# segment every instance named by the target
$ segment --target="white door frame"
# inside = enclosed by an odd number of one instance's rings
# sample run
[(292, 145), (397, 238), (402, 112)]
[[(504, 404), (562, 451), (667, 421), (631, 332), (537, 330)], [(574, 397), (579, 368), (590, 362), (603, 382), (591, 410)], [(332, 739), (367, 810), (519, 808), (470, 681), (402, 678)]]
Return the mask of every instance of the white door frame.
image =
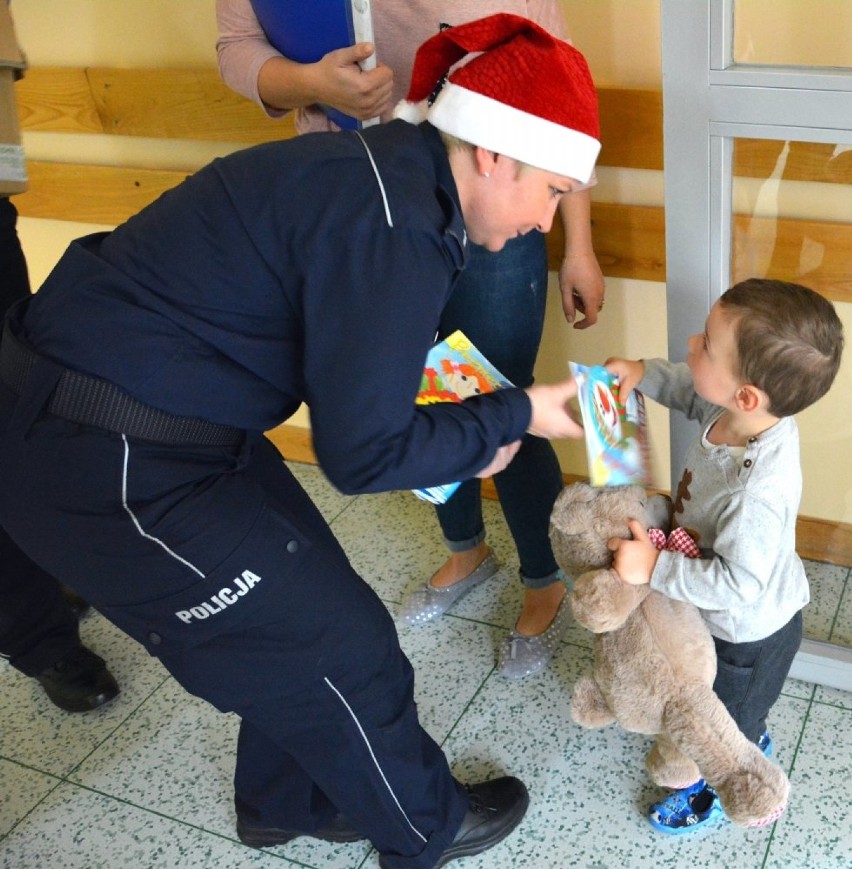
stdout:
[[(734, 0), (661, 0), (668, 345), (670, 359), (683, 360), (688, 336), (701, 330), (710, 306), (730, 284), (733, 139), (740, 138), (787, 140), (852, 144), (852, 70), (828, 70), (800, 67), (745, 66), (733, 63), (733, 26)], [(852, 649), (805, 639), (793, 665), (791, 677), (852, 691)], [(672, 481), (677, 479), (688, 442), (697, 433), (695, 426), (673, 416), (671, 426)]]

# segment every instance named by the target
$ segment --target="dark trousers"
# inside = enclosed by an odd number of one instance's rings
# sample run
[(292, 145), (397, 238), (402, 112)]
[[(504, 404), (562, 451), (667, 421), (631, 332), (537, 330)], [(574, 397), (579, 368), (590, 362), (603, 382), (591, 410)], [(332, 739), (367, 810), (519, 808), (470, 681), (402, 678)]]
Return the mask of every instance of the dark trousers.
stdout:
[(4, 529), (0, 526), (0, 654), (8, 658), (12, 665), (28, 676), (35, 676), (61, 659), (80, 644), (77, 618), (62, 594), (59, 583), (24, 554)]
[[(498, 255), (471, 244), (469, 265), (461, 274), (440, 319), (439, 333), (442, 338), (459, 328), (496, 367), (519, 388), (531, 385), (545, 318), (548, 275), (545, 239), (541, 233), (532, 232), (509, 241)], [(511, 464), (494, 478), (501, 506), (519, 555), (521, 579), (527, 589), (543, 588), (553, 583), (559, 570), (552, 552), (549, 537), (549, 520), (554, 502), (563, 488), (562, 472), (551, 441), (527, 434)], [(486, 535), (482, 510), (480, 479), (464, 481), (446, 504), (435, 507), (444, 538), (451, 551), (463, 551), (475, 547)]]
[[(62, 594), (57, 580), (40, 568), (26, 556), (0, 526), (0, 654), (8, 658), (11, 664), (28, 676), (36, 675), (54, 664), (80, 644), (77, 620)], [(27, 296), (30, 290), (26, 263), (17, 234), (17, 212), (10, 199), (0, 196), (0, 320), (13, 303)], [(0, 486), (6, 485), (0, 477)]]
[(786, 625), (768, 637), (754, 642), (732, 643), (714, 638), (717, 655), (717, 674), (713, 688), (747, 738), (756, 743), (766, 729), (766, 717), (780, 694), (802, 640), (802, 614), (800, 610)]
[(20, 397), (0, 385), (0, 470), (11, 484), (0, 496), (0, 519), (24, 550), (157, 656), (186, 690), (242, 717), (236, 764), (235, 799), (238, 814), (249, 824), (312, 832), (340, 812), (385, 855), (388, 867), (433, 867), (461, 824), (468, 802), (439, 747), (420, 726), (413, 698), (413, 674), (385, 605), (353, 569), (324, 519), (268, 440), (259, 436), (237, 448), (178, 448), (134, 440), (66, 422), (43, 411), (58, 374), (39, 362)]
[(29, 294), (30, 288), (26, 263), (17, 233), (17, 211), (9, 198), (0, 196), (0, 317), (2, 317), (11, 305)]

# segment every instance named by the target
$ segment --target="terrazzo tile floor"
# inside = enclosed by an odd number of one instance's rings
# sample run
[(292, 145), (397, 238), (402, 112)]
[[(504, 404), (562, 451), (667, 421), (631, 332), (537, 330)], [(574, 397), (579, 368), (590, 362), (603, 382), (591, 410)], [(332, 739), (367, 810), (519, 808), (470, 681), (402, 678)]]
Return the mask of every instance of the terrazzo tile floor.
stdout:
[[(520, 683), (508, 682), (494, 673), (495, 650), (502, 635), (512, 627), (521, 602), (516, 556), (498, 504), (484, 502), (490, 542), (504, 566), (496, 578), (475, 590), (434, 626), (399, 629), (401, 642), (417, 672), (416, 695), (423, 724), (443, 746), (458, 779), (473, 782), (506, 772), (522, 777), (531, 792), (530, 810), (519, 828), (504, 842), (481, 855), (451, 864), (466, 869), (636, 869), (691, 866), (775, 869), (849, 869), (852, 865), (852, 694), (789, 679), (769, 721), (778, 760), (791, 777), (792, 795), (789, 811), (772, 827), (745, 832), (725, 822), (687, 836), (662, 836), (645, 822), (645, 807), (662, 793), (648, 779), (642, 764), (649, 740), (613, 727), (588, 732), (573, 724), (568, 714), (572, 685), (591, 666), (590, 634), (573, 625), (552, 668)], [(185, 693), (155, 659), (94, 612), (81, 623), (84, 642), (104, 656), (123, 689), (118, 699), (99, 711), (71, 716), (53, 707), (35, 682), (0, 664), (0, 866), (10, 869), (102, 869), (285, 867), (312, 869), (358, 869), (378, 866), (377, 854), (366, 844), (336, 845), (303, 838), (280, 847), (257, 851), (241, 845), (235, 834), (231, 782), (238, 720)], [(294, 471), (332, 525), (356, 567), (394, 612), (403, 594), (438, 568), (444, 554), (431, 507), (406, 492), (348, 498), (334, 491), (315, 466), (293, 464)], [(852, 580), (848, 569), (810, 562), (807, 568), (820, 599), (806, 611), (807, 633), (818, 639), (849, 638)]]

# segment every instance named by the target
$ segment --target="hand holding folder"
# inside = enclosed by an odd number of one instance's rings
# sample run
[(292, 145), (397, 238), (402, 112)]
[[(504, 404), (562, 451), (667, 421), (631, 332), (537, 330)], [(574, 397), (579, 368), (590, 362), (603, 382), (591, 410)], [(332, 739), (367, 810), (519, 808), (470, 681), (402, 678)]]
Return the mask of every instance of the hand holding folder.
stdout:
[[(271, 45), (286, 57), (299, 63), (315, 63), (332, 51), (362, 42), (373, 42), (373, 32), (370, 0), (310, 0), (306, 2), (293, 2), (289, 0), (252, 0), (252, 7)], [(330, 106), (322, 106), (328, 117), (343, 129), (358, 129), (379, 121), (376, 117), (362, 122)], [(375, 69), (376, 59), (375, 53), (361, 63), (362, 71)]]

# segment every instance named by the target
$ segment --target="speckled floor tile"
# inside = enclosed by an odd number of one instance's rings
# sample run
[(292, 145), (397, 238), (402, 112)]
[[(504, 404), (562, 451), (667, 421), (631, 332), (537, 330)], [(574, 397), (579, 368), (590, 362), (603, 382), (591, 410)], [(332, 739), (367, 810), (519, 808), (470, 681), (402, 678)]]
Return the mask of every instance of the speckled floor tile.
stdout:
[[(61, 783), (58, 779), (6, 760), (0, 759), (0, 838), (5, 835), (29, 812), (55, 788)], [(3, 846), (0, 844), (0, 862), (2, 862)]]
[[(759, 866), (772, 830), (743, 831), (726, 822), (690, 837), (665, 837), (653, 831), (644, 818), (647, 805), (664, 793), (650, 782), (644, 769), (644, 757), (651, 740), (613, 726), (598, 730), (585, 730), (572, 723), (569, 716), (570, 691), (578, 674), (591, 663), (562, 658), (555, 668), (536, 679), (510, 685), (491, 678), (446, 744), (458, 777), (469, 782), (508, 771), (529, 783), (532, 807), (520, 828), (508, 840), (468, 864), (473, 869), (576, 867), (629, 867), (635, 869), (690, 866), (731, 867), (730, 856), (734, 848), (738, 866)], [(788, 724), (795, 730), (796, 714), (803, 717), (807, 703), (785, 699), (786, 706), (798, 704), (798, 710), (784, 709), (778, 716), (778, 739), (784, 741)]]
[(154, 867), (189, 869), (245, 869), (252, 867), (288, 866), (293, 864), (272, 858), (269, 854), (250, 849), (165, 817), (69, 784), (63, 784), (33, 810), (0, 845), (0, 865), (9, 869), (114, 869), (150, 869)]
[[(577, 676), (591, 668), (591, 634), (573, 624), (551, 669), (521, 682), (508, 682), (493, 672), (497, 645), (516, 620), (522, 597), (515, 549), (497, 502), (484, 502), (488, 539), (502, 563), (502, 571), (434, 624), (421, 628), (399, 627), (401, 643), (416, 669), (415, 695), (423, 724), (444, 747), (456, 774), (462, 781), (476, 781), (507, 772), (526, 780), (533, 800), (526, 818), (508, 840), (478, 857), (464, 860), (464, 869), (665, 869), (693, 865), (711, 869), (838, 869), (852, 866), (852, 803), (847, 794), (852, 762), (852, 694), (789, 679), (769, 721), (777, 761), (790, 772), (791, 808), (774, 826), (745, 832), (726, 822), (687, 836), (669, 838), (653, 831), (644, 819), (648, 804), (663, 795), (643, 770), (650, 739), (614, 727), (585, 731), (569, 719), (570, 695)], [(123, 688), (117, 701), (94, 714), (70, 715), (55, 709), (35, 682), (0, 664), (0, 869), (149, 869), (154, 866), (187, 869), (293, 866), (307, 869), (373, 869), (378, 861), (367, 843), (336, 845), (305, 838), (262, 852), (240, 845), (234, 829), (232, 778), (238, 722), (184, 692), (144, 650), (95, 613), (82, 623), (84, 641), (105, 657)], [(394, 613), (403, 595), (437, 570), (446, 554), (432, 507), (407, 492), (352, 498), (339, 494), (314, 466), (294, 464), (292, 469), (333, 528), (356, 567)], [(847, 569), (807, 561), (814, 601), (806, 612), (806, 632), (817, 639), (852, 638), (852, 582)]]
[(494, 667), (496, 643), (500, 632), (489, 626), (465, 620), (446, 618), (427, 629), (403, 626), (399, 628), (400, 645), (415, 669), (415, 696), (421, 722), (435, 740), (441, 744)]
[(814, 684), (797, 679), (787, 678), (781, 694), (802, 699), (811, 700), (816, 686)]
[[(387, 603), (394, 615), (404, 595), (421, 585), (439, 568), (447, 556), (433, 507), (404, 491), (379, 495), (363, 496), (332, 523), (332, 527), (356, 569)], [(483, 510), (489, 543), (501, 564), (498, 574), (466, 595), (452, 609), (448, 615), (502, 627), (506, 633), (513, 628), (521, 609), (523, 590), (518, 574), (519, 564), (515, 547), (497, 502), (484, 500)], [(588, 648), (593, 640), (590, 633), (572, 622), (563, 641)], [(432, 630), (432, 626), (422, 626), (424, 631)]]
[[(171, 678), (124, 724), (120, 739), (112, 740), (90, 756), (71, 777), (75, 783), (231, 840), (240, 847), (236, 837), (232, 782), (239, 719), (235, 716), (221, 714), (208, 704), (188, 694)], [(350, 869), (370, 850), (366, 844), (335, 845), (308, 839), (300, 839), (274, 850), (276, 854), (311, 865), (339, 869)]]
[[(354, 566), (384, 600), (398, 603), (406, 592), (425, 580), (441, 565), (446, 553), (433, 507), (407, 491), (360, 496), (352, 506), (332, 523), (332, 528), (349, 556)], [(489, 543), (497, 549), (500, 545), (499, 528), (489, 535)], [(498, 508), (492, 501), (483, 505), (489, 521)], [(484, 591), (492, 583), (487, 583), (475, 591)]]
[(56, 775), (64, 775), (81, 761), (104, 740), (109, 738), (127, 717), (168, 675), (160, 663), (149, 655), (142, 647), (121, 632), (99, 614), (92, 611), (81, 623), (82, 641), (103, 657), (121, 687), (121, 693), (114, 701), (93, 712), (69, 714), (55, 707), (36, 681), (26, 677), (5, 663), (0, 663), (0, 756), (5, 757)]
[(318, 466), (301, 463), (287, 462), (288, 467), (305, 490), (326, 520), (329, 524), (346, 509), (354, 503), (358, 496), (345, 496), (332, 486)]
[[(832, 688), (821, 686), (814, 686), (814, 701), (826, 705), (838, 707), (852, 712), (852, 693)], [(850, 767), (852, 767), (852, 759), (850, 759)]]
[(223, 715), (205, 702), (190, 695), (170, 677), (122, 726), (120, 739), (109, 740), (92, 753), (69, 777), (71, 781), (105, 794), (124, 799), (135, 804), (224, 835), (233, 833), (232, 775), (239, 719), (233, 715)]
[(847, 574), (842, 596), (837, 611), (837, 616), (830, 637), (832, 643), (845, 646), (852, 646), (852, 569)]
[(849, 798), (849, 783), (852, 776), (852, 710), (815, 703), (811, 707), (793, 763), (791, 778), (793, 793), (790, 811), (778, 824), (764, 869), (839, 869), (852, 866), (852, 803)]
[(803, 631), (805, 636), (813, 640), (826, 641), (831, 640), (832, 629), (835, 625), (838, 609), (849, 569), (843, 567), (811, 561), (805, 561), (806, 571), (811, 588), (811, 601), (803, 612)]

